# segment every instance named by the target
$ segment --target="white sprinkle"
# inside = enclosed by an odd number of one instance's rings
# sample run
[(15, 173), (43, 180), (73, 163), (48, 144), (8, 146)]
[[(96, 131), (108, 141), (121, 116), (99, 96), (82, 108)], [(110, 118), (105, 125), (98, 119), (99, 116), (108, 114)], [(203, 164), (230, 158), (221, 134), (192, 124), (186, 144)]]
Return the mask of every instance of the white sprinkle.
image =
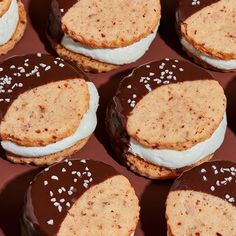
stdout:
[(146, 84), (145, 87), (150, 93), (152, 90), (149, 84)]
[(61, 199), (60, 200), (61, 203), (65, 202), (65, 199), (63, 198)]
[(66, 169), (64, 168), (62, 168), (62, 172), (66, 172)]
[(67, 207), (70, 207), (70, 203), (68, 201), (66, 204)]
[(154, 76), (156, 74), (152, 72), (151, 73), (150, 71), (149, 76)]
[(91, 172), (88, 172), (87, 175), (89, 177), (92, 175)]
[(61, 63), (60, 62), (59, 67), (64, 67), (64, 65), (65, 64)]
[(59, 188), (58, 191), (59, 195), (60, 194), (63, 192), (62, 189)]
[(79, 161), (82, 163), (86, 163), (86, 160), (82, 159), (84, 160)]
[(41, 57), (43, 55), (41, 53), (37, 53), (37, 57)]
[(71, 172), (73, 176), (74, 175), (78, 172), (76, 171), (73, 171)]
[(84, 183), (89, 183), (91, 181), (87, 180), (84, 180)]
[(51, 177), (52, 180), (57, 180), (58, 182), (59, 178), (57, 176), (54, 175), (52, 176)]
[(68, 192), (68, 195), (72, 195), (73, 193), (70, 189)]
[(219, 173), (217, 169), (216, 171), (215, 169), (214, 174), (218, 174)]
[(17, 67), (15, 65), (11, 65), (10, 68), (11, 69), (13, 69)]
[(49, 193), (51, 198), (53, 196), (53, 192), (51, 191)]
[(48, 181), (45, 180), (44, 182), (44, 186), (48, 185)]
[(88, 180), (91, 182), (94, 180), (91, 178)]
[(87, 183), (83, 183), (83, 186), (86, 188), (88, 188), (88, 184)]
[(58, 207), (58, 211), (61, 212), (62, 210), (62, 206), (60, 204)]
[(45, 69), (45, 71), (47, 71), (51, 69), (51, 66), (47, 66)]
[(218, 179), (216, 182), (217, 187), (218, 186), (220, 186), (220, 181)]
[(206, 181), (207, 181), (207, 177), (205, 176), (203, 176), (203, 180)]
[(45, 172), (49, 171), (49, 168), (48, 167), (44, 169)]
[(176, 65), (172, 65), (173, 68), (176, 68)]
[(56, 203), (55, 201), (54, 206), (56, 206), (56, 207), (60, 205), (57, 201)]
[(201, 173), (206, 173), (207, 172), (206, 169), (202, 168), (204, 169), (201, 169)]
[(39, 65), (44, 68), (45, 66), (46, 68), (46, 64), (42, 63), (39, 64)]
[(230, 197), (229, 193), (228, 195), (227, 193), (225, 196), (226, 199), (229, 199)]
[(166, 62), (167, 61), (171, 60), (169, 58), (165, 58)]
[(79, 177), (81, 177), (81, 174), (78, 170), (77, 175)]
[(210, 191), (215, 191), (215, 187), (213, 186), (212, 185), (210, 189), (212, 190)]
[(53, 219), (51, 219), (47, 221), (48, 226), (49, 225), (53, 225), (54, 223)]
[(179, 68), (179, 71), (183, 72), (185, 70), (183, 68)]
[(127, 88), (130, 89), (133, 87), (130, 85), (128, 85)]
[(70, 160), (68, 163), (69, 166), (72, 166), (72, 162)]
[[(135, 94), (133, 94), (133, 98), (136, 98), (138, 96)], [(85, 170), (86, 170), (86, 169), (85, 168)]]
[(60, 9), (60, 13), (61, 11), (63, 14), (64, 10), (65, 9)]
[(146, 68), (150, 68), (150, 65), (146, 65)]
[(75, 177), (74, 180), (75, 183), (78, 181)]
[(89, 168), (87, 167), (84, 169), (87, 171), (89, 171)]
[(4, 71), (3, 70), (2, 66), (1, 68), (0, 66), (0, 72)]
[(212, 167), (215, 171), (216, 167), (214, 164)]
[(62, 191), (66, 192), (66, 189), (63, 187), (61, 187)]
[(177, 59), (174, 61), (178, 63), (179, 62)]
[(51, 198), (51, 202), (56, 202), (56, 198)]

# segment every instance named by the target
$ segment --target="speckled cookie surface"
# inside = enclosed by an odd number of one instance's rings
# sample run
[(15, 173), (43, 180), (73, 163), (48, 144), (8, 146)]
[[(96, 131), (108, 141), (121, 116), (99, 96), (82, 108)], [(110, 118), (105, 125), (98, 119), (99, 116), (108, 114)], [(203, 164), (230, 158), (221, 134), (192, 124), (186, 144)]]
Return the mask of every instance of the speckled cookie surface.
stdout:
[(177, 9), (177, 21), (181, 30), (181, 35), (192, 45), (199, 51), (206, 55), (225, 60), (234, 59), (236, 58), (236, 29), (236, 17), (235, 13), (236, 9), (236, 4), (234, 0), (215, 0), (197, 1), (181, 0)]
[(26, 28), (27, 23), (26, 12), (23, 3), (19, 0), (18, 0), (19, 14), (19, 21), (15, 32), (10, 40), (6, 43), (4, 45), (0, 45), (0, 55), (5, 54), (12, 49), (13, 49), (16, 44), (22, 37)]
[(57, 4), (61, 11), (62, 16), (62, 23), (63, 31), (76, 41), (78, 41), (82, 44), (96, 48), (110, 48), (127, 46), (136, 42), (150, 34), (158, 25), (160, 18), (160, 0), (155, 0), (143, 1), (139, 0), (135, 1), (122, 0), (114, 1), (104, 0), (94, 1), (96, 0), (69, 1), (69, 3), (60, 0), (56, 0)]
[(131, 76), (126, 78), (122, 81), (114, 100), (118, 115), (121, 119), (128, 134), (140, 143), (148, 147), (163, 149), (184, 150), (192, 147), (197, 143), (204, 141), (210, 137), (217, 128), (221, 122), (226, 108), (226, 99), (223, 89), (218, 82), (214, 80), (210, 74), (195, 66), (183, 61), (167, 59), (141, 66), (135, 70)]
[(186, 172), (177, 179), (176, 180), (173, 185), (168, 196), (166, 204), (167, 205), (166, 214), (169, 235), (177, 236), (182, 235), (234, 235), (236, 228), (236, 182), (236, 164), (228, 161), (217, 161), (213, 162), (207, 162)]
[[(46, 169), (36, 176), (28, 189), (23, 218), (24, 222), (23, 232), (27, 235), (43, 234), (50, 235), (115, 235), (128, 236), (135, 231), (139, 216), (139, 211), (138, 200), (132, 187), (127, 179), (116, 171), (111, 167), (103, 163), (90, 160), (67, 160), (52, 166)], [(40, 203), (46, 207), (42, 208)]]
[(0, 1), (0, 17), (2, 17), (6, 12), (8, 10), (11, 3), (11, 0), (4, 0)]

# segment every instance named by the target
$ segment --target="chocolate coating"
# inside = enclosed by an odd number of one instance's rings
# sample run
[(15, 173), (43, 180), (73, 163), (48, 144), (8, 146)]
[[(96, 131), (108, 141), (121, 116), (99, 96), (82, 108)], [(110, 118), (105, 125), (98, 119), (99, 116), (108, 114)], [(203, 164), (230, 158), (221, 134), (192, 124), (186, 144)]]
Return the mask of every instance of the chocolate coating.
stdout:
[(37, 175), (31, 184), (27, 192), (24, 216), (24, 231), (29, 233), (26, 235), (56, 235), (60, 228), (61, 224), (67, 215), (69, 210), (79, 198), (84, 193), (93, 186), (97, 185), (114, 176), (119, 175), (119, 173), (112, 167), (104, 163), (91, 160), (66, 160), (66, 161), (56, 164), (46, 169)]
[(199, 80), (204, 79), (214, 79), (209, 73), (202, 69), (188, 62), (182, 60), (170, 59), (167, 58), (162, 60), (149, 63), (141, 66), (133, 70), (132, 74), (131, 74), (123, 79), (113, 100), (115, 104), (115, 108), (123, 126), (125, 127), (129, 114), (131, 113), (137, 103), (146, 95), (150, 92), (161, 86), (176, 83), (187, 81)]
[(187, 18), (191, 16), (202, 9), (210, 5), (219, 1), (220, 0), (180, 0), (178, 1), (177, 10), (177, 17), (179, 21), (183, 21), (187, 19)]
[(176, 179), (172, 187), (171, 186), (171, 191), (182, 190), (191, 190), (195, 191), (202, 192), (216, 196), (222, 199), (227, 201), (236, 207), (236, 163), (228, 161), (213, 161), (211, 162), (207, 162), (196, 167), (188, 171), (183, 173), (180, 177)]
[(75, 4), (79, 1), (77, 0), (55, 0), (57, 3), (59, 7), (60, 11), (62, 14), (63, 15)]
[(7, 111), (11, 105), (18, 96), (23, 93), (34, 88), (53, 82), (63, 80), (76, 78), (80, 78), (87, 79), (83, 72), (77, 69), (67, 62), (60, 58), (56, 58), (52, 56), (38, 53), (30, 55), (13, 57), (5, 61), (0, 64), (0, 120), (3, 119)]

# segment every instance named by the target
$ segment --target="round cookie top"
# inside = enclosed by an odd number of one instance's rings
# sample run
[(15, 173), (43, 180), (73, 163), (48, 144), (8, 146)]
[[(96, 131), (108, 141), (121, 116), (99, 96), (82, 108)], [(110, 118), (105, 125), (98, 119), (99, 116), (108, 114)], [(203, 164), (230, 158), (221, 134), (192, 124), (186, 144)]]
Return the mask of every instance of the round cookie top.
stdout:
[(207, 162), (200, 165), (188, 171), (184, 172), (181, 176), (177, 178), (172, 186), (170, 191), (186, 190), (190, 190), (207, 193), (218, 197), (223, 199), (227, 201), (236, 207), (236, 165), (234, 162), (226, 161), (213, 161), (211, 162)]
[(41, 235), (56, 235), (61, 225), (69, 210), (80, 197), (93, 186), (97, 185), (114, 176), (120, 175), (114, 168), (104, 163), (91, 160), (66, 160), (66, 161), (53, 165), (39, 173), (32, 182), (27, 192), (27, 196), (24, 216), (32, 221), (34, 229)]
[[(49, 55), (43, 55), (39, 54), (13, 57), (5, 61), (0, 64), (0, 120), (1, 118), (0, 131), (1, 139), (15, 142), (21, 145), (37, 146), (44, 145), (61, 139), (66, 135), (73, 132), (77, 128), (82, 116), (88, 110), (89, 96), (86, 82), (87, 78), (82, 72), (60, 58), (56, 58)], [(65, 119), (66, 117), (69, 125), (59, 128), (64, 120), (60, 124), (60, 119)]]
[(235, 13), (236, 9), (236, 2), (232, 0), (180, 0), (177, 9), (177, 22), (180, 26), (181, 36), (197, 49), (199, 51), (206, 55), (217, 58), (225, 60), (236, 59), (236, 17)]
[[(135, 0), (137, 1), (121, 0), (114, 1), (106, 0), (102, 0), (98, 1), (94, 0), (72, 0), (68, 1), (60, 0), (54, 0), (54, 13), (56, 11), (63, 16), (61, 20), (63, 31), (76, 41), (80, 42), (81, 44), (96, 48), (114, 48), (127, 46), (140, 40), (148, 35), (155, 30), (160, 20), (161, 11), (160, 0)], [(58, 10), (55, 10), (56, 6)]]
[(180, 60), (166, 58), (162, 60), (149, 63), (141, 66), (133, 70), (132, 74), (123, 79), (114, 98), (116, 112), (129, 135), (145, 146), (163, 149), (171, 149), (184, 150), (211, 136), (222, 120), (226, 106), (226, 100), (223, 89), (213, 78), (208, 72), (188, 62)]
[(12, 1), (13, 0), (1, 0), (0, 3), (0, 17), (2, 17), (6, 12), (9, 8)]

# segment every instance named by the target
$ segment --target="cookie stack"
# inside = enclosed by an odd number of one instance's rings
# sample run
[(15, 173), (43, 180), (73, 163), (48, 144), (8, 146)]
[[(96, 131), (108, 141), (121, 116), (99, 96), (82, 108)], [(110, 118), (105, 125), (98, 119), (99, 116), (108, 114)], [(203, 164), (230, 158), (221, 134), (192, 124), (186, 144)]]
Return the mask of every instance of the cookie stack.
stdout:
[(159, 179), (174, 178), (183, 172), (183, 171), (210, 159), (223, 142), (227, 126), (226, 115), (226, 99), (223, 89), (217, 81), (207, 72), (187, 62), (180, 60), (167, 58), (162, 60), (149, 63), (134, 69), (132, 73), (121, 81), (120, 85), (108, 108), (106, 121), (107, 129), (111, 139), (112, 145), (121, 162), (125, 163), (134, 171), (144, 176), (155, 179)]
[(13, 57), (2, 63), (1, 62), (0, 81), (1, 91), (0, 96), (1, 112), (0, 135), (2, 148), (6, 151), (6, 158), (16, 163), (32, 163), (38, 165), (51, 164), (59, 161), (79, 150), (84, 146), (95, 129), (97, 122), (96, 113), (99, 98), (96, 87), (87, 78), (82, 72), (60, 58), (56, 58), (49, 55), (43, 55), (39, 53), (25, 56)]
[(121, 65), (133, 62), (142, 56), (148, 49), (155, 37), (158, 29), (161, 13), (160, 0), (142, 0), (133, 1), (125, 0), (114, 1), (104, 0), (98, 1), (94, 0), (70, 1), (65, 1), (53, 0), (49, 26), (49, 34), (53, 46), (56, 50), (58, 55), (73, 62), (86, 71), (95, 72), (105, 72), (117, 68)]
[(22, 0), (2, 0), (0, 3), (0, 55), (6, 53), (14, 47), (15, 45), (21, 38), (22, 37), (26, 27), (26, 13), (23, 5), (21, 1)]

